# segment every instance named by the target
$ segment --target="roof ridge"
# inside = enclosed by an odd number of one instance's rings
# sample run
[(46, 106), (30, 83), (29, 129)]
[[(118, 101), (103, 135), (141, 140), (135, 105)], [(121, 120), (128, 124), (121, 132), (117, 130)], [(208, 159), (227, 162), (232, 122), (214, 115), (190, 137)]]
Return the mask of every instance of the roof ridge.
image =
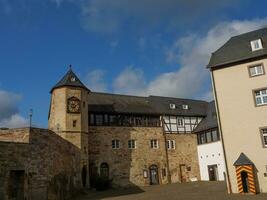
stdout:
[(120, 94), (115, 93), (101, 92), (97, 92), (93, 91), (90, 93), (97, 94), (107, 95), (114, 96), (120, 96), (129, 97), (144, 98), (149, 98), (146, 96), (140, 96), (134, 95)]
[(172, 97), (160, 96), (154, 95), (150, 95), (148, 96), (153, 98), (154, 97), (158, 98), (156, 97), (163, 98), (170, 98), (180, 100), (187, 100), (201, 102), (210, 103), (208, 101), (195, 99), (185, 98)]

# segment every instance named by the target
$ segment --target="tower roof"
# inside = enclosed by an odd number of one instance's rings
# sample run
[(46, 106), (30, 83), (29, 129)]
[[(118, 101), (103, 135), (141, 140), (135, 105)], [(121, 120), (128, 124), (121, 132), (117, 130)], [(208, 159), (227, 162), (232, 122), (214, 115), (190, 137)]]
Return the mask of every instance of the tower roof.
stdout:
[(235, 161), (234, 166), (247, 165), (254, 165), (252, 161), (242, 152), (237, 160)]
[(50, 93), (52, 93), (54, 89), (68, 86), (75, 87), (77, 87), (85, 89), (89, 91), (90, 91), (80, 80), (77, 76), (72, 70), (71, 67), (69, 70), (61, 80), (51, 89)]

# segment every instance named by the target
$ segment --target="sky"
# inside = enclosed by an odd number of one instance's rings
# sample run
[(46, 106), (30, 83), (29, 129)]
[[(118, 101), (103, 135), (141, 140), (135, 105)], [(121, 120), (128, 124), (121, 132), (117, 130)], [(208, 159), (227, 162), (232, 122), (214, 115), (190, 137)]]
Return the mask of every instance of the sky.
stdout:
[(209, 101), (213, 100), (209, 71), (205, 68), (212, 53), (227, 41), (230, 37), (267, 26), (266, 1), (254, 0), (154, 0), (0, 0), (0, 127), (20, 127), (29, 125), (29, 110), (33, 108), (33, 126), (47, 128), (50, 97), (50, 90), (63, 76), (68, 71), (70, 63), (74, 71), (89, 89), (93, 91), (143, 96), (154, 95), (199, 99)]

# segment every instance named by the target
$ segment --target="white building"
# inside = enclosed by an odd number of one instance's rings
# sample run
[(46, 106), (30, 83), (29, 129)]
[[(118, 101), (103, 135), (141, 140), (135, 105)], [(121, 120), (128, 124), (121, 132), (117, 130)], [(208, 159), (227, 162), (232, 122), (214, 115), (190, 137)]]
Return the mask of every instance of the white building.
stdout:
[(220, 135), (218, 129), (214, 101), (209, 104), (207, 115), (207, 117), (203, 119), (196, 129), (195, 131), (198, 136), (198, 157), (200, 170), (201, 180), (204, 181), (221, 181), (225, 180), (225, 163), (223, 150), (222, 143), (220, 139)]

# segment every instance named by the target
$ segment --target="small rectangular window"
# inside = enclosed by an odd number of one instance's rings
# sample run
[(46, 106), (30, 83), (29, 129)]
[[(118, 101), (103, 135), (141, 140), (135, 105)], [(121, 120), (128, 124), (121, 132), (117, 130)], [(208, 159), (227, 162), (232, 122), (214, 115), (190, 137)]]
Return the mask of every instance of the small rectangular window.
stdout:
[(184, 123), (183, 124), (183, 119), (181, 118), (177, 118), (177, 123), (178, 127), (183, 127)]
[(77, 123), (77, 120), (73, 120), (73, 127), (76, 127)]
[(263, 90), (259, 90), (254, 92), (256, 105), (266, 105), (267, 103), (267, 89), (261, 89)]
[(128, 143), (128, 148), (131, 149), (136, 149), (136, 140), (129, 140)]
[(220, 139), (218, 133), (218, 131), (217, 130), (213, 130), (212, 133), (212, 139), (214, 142), (219, 140)]
[(259, 65), (257, 65), (249, 67), (249, 72), (251, 77), (262, 75), (264, 74), (264, 72), (263, 65), (261, 64)]
[(169, 149), (175, 149), (175, 140), (167, 140), (167, 149), (171, 150)]
[(119, 149), (120, 147), (120, 141), (118, 140), (112, 140), (112, 148), (115, 149)]
[(266, 129), (262, 129), (261, 132), (262, 136), (263, 146), (267, 148), (267, 127)]
[(254, 51), (259, 50), (263, 48), (261, 39), (259, 39), (251, 41), (251, 47), (252, 51)]
[(206, 133), (207, 143), (213, 142), (212, 141), (212, 135), (210, 131), (209, 131), (207, 132)]
[(154, 140), (156, 139), (150, 141), (150, 145), (152, 149), (158, 149), (159, 144), (158, 146), (158, 140)]

